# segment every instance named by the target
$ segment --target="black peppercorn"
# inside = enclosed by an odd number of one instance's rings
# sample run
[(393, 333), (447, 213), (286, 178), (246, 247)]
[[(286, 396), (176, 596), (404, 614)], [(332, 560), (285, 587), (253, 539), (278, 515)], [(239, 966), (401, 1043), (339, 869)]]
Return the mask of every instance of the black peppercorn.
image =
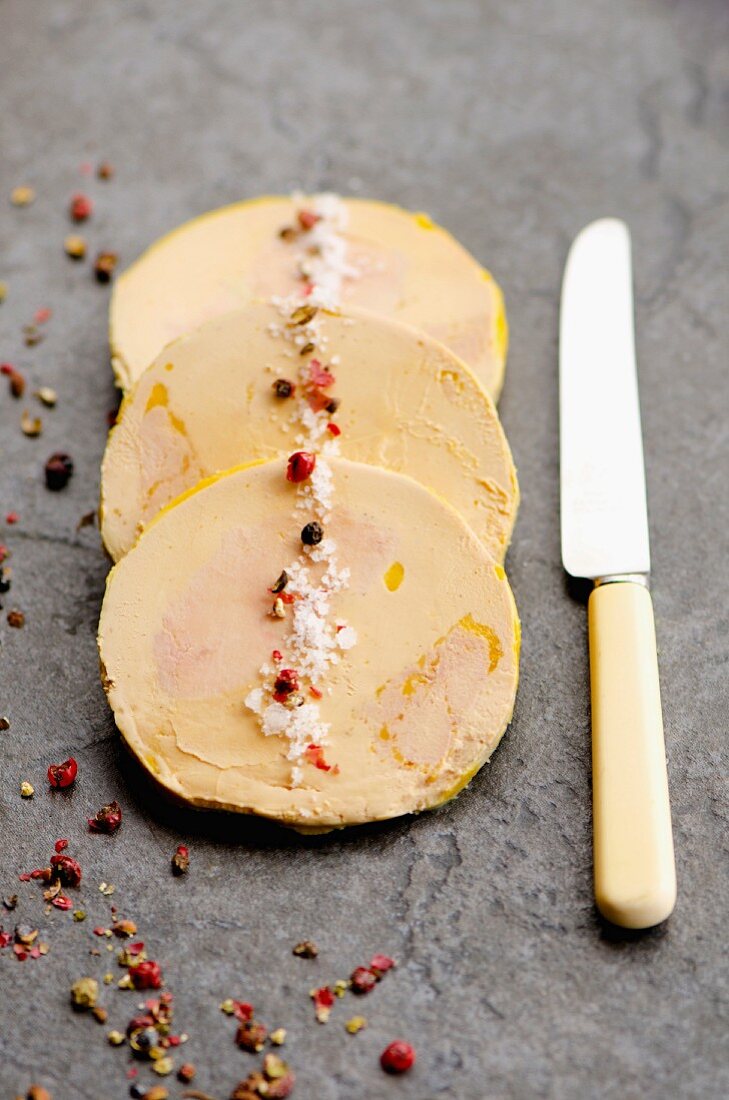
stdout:
[(293, 394), (295, 387), (293, 383), (286, 379), (281, 378), (274, 382), (272, 387), (276, 396), (283, 399), (288, 398)]
[(341, 402), (338, 398), (332, 398), (325, 407), (326, 412), (331, 415), (335, 413), (340, 406)]
[(51, 455), (47, 461), (45, 467), (45, 478), (47, 488), (53, 491), (58, 491), (62, 489), (66, 486), (74, 471), (74, 465), (72, 460), (69, 455), (61, 452), (58, 452)]
[(306, 545), (313, 546), (320, 543), (324, 534), (323, 529), (319, 523), (315, 521), (305, 525), (301, 532), (301, 540)]
[(0, 594), (4, 594), (8, 592), (11, 586), (10, 574), (4, 569), (0, 567)]

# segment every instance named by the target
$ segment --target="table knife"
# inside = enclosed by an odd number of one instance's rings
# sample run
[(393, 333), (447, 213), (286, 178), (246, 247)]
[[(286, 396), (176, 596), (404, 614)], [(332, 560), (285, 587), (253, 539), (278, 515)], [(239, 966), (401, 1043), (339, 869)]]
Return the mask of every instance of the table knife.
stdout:
[(612, 924), (635, 929), (651, 927), (669, 917), (676, 899), (676, 881), (653, 610), (648, 585), (650, 562), (644, 466), (635, 356), (630, 234), (622, 220), (605, 218), (586, 226), (571, 245), (564, 274), (560, 324), (560, 465), (562, 561), (568, 574), (595, 582), (588, 600), (588, 624), (592, 730), (594, 890), (597, 908)]

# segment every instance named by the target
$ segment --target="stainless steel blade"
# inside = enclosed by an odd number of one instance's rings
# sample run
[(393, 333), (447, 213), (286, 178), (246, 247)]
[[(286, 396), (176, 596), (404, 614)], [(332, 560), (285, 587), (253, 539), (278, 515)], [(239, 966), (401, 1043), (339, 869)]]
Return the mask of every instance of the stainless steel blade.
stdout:
[(602, 219), (587, 226), (574, 241), (568, 257), (563, 282), (560, 329), (560, 436), (562, 560), (567, 572), (577, 577), (596, 578), (616, 574), (649, 573), (650, 561), (643, 454), (635, 358), (630, 238), (626, 224), (616, 219)]

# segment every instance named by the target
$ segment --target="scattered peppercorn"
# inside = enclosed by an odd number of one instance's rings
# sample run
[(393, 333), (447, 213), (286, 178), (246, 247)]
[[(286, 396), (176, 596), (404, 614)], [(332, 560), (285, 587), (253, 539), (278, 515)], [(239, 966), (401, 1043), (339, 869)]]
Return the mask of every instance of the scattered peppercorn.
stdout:
[(97, 168), (97, 176), (99, 179), (107, 181), (114, 177), (114, 167), (110, 162), (105, 160), (100, 162)]
[(172, 873), (176, 876), (181, 876), (187, 873), (189, 869), (189, 850), (186, 845), (180, 844), (177, 848), (171, 860)]
[(295, 392), (296, 387), (293, 383), (286, 379), (281, 378), (274, 381), (272, 387), (276, 396), (281, 399), (286, 399), (292, 396)]
[(89, 197), (81, 193), (77, 193), (72, 196), (69, 208), (69, 213), (72, 220), (76, 222), (82, 222), (88, 219), (91, 215), (93, 209), (93, 205)]
[(23, 333), (25, 346), (33, 347), (42, 342), (44, 335), (36, 323), (32, 324), (27, 324), (23, 326)]
[(9, 625), (14, 628), (22, 628), (25, 624), (25, 617), (24, 613), (17, 609), (11, 609), (7, 615), (7, 621)]
[[(0, 568), (0, 594), (5, 594), (10, 590), (11, 584), (11, 574), (9, 569), (4, 568)], [(0, 724), (0, 730), (2, 727)]]
[(120, 827), (122, 820), (122, 811), (118, 801), (114, 800), (112, 802), (104, 806), (91, 818), (87, 818), (89, 827), (92, 832), (110, 834), (114, 833)]
[(351, 973), (350, 982), (352, 991), (358, 994), (365, 994), (370, 992), (375, 986), (377, 982), (377, 977), (372, 971), (364, 967), (358, 967)]
[(25, 379), (21, 372), (10, 363), (2, 363), (0, 366), (0, 373), (8, 377), (10, 393), (14, 398), (18, 399), (22, 397), (25, 391)]
[(115, 252), (106, 251), (98, 253), (94, 266), (94, 273), (98, 282), (103, 283), (109, 283), (114, 273), (118, 260), (118, 256)]
[(64, 251), (69, 257), (75, 260), (81, 260), (86, 256), (87, 247), (85, 239), (79, 235), (72, 234), (67, 236), (64, 241)]
[(129, 938), (133, 936), (137, 933), (137, 924), (132, 920), (124, 919), (114, 921), (112, 930), (115, 935), (120, 938)]
[(78, 862), (70, 856), (65, 854), (57, 854), (51, 857), (51, 867), (57, 878), (63, 885), (76, 887), (80, 885), (82, 878), (82, 871)]
[(158, 963), (152, 960), (146, 960), (139, 963), (134, 967), (129, 967), (129, 972), (134, 988), (138, 990), (149, 989), (159, 989), (162, 984), (162, 974), (161, 969)]
[(26, 408), (23, 412), (21, 418), (21, 429), (24, 435), (31, 438), (39, 436), (42, 432), (43, 425), (41, 417), (32, 417)]
[(318, 522), (314, 521), (305, 525), (301, 532), (301, 540), (304, 545), (314, 546), (321, 542), (324, 534), (322, 526)]
[(35, 190), (29, 186), (18, 186), (13, 189), (11, 193), (10, 200), (12, 204), (19, 207), (23, 207), (32, 204), (36, 196)]
[(190, 1083), (194, 1078), (196, 1074), (196, 1067), (191, 1063), (184, 1063), (178, 1068), (177, 1075), (178, 1079), (183, 1083)]
[(307, 940), (300, 942), (294, 946), (292, 953), (296, 956), (308, 959), (316, 958), (318, 955), (318, 948), (314, 942)]
[(75, 1010), (80, 1011), (84, 1011), (94, 1007), (98, 997), (98, 984), (95, 979), (88, 977), (84, 977), (79, 979), (72, 985), (70, 994), (72, 1004)]
[(243, 1049), (252, 1052), (256, 1053), (262, 1050), (268, 1035), (266, 1027), (262, 1024), (254, 1020), (243, 1020), (239, 1025), (235, 1038), (236, 1043)]
[(55, 765), (53, 764), (49, 765), (47, 772), (49, 782), (51, 787), (63, 789), (71, 786), (77, 777), (78, 769), (77, 761), (72, 756), (61, 764)]
[(334, 995), (330, 989), (326, 986), (311, 991), (310, 996), (314, 1003), (315, 1013), (317, 1022), (323, 1024), (327, 1023), (334, 1003)]
[(63, 452), (56, 452), (50, 456), (45, 465), (45, 480), (47, 488), (52, 491), (60, 491), (67, 485), (74, 471), (74, 464), (69, 455)]
[(314, 471), (316, 464), (316, 456), (313, 452), (300, 451), (294, 453), (289, 457), (287, 465), (286, 477), (289, 482), (298, 483), (308, 479)]
[(402, 1040), (396, 1040), (389, 1044), (382, 1053), (380, 1057), (381, 1066), (387, 1072), (393, 1074), (400, 1074), (409, 1070), (413, 1065), (416, 1059), (414, 1048), (408, 1043)]
[(34, 394), (44, 406), (52, 408), (57, 404), (57, 394), (52, 388), (43, 386), (39, 388)]

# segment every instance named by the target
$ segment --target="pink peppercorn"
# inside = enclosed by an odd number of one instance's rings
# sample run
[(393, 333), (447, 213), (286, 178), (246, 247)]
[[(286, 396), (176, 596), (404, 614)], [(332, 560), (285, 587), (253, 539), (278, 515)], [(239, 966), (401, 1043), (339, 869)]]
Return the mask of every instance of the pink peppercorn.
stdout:
[(357, 967), (352, 973), (350, 979), (352, 991), (359, 994), (365, 994), (370, 992), (376, 984), (377, 978), (375, 974), (370, 970), (364, 967)]
[(415, 1062), (416, 1056), (413, 1047), (408, 1043), (402, 1040), (396, 1040), (389, 1044), (381, 1054), (380, 1061), (382, 1068), (387, 1072), (393, 1074), (400, 1074), (409, 1070)]
[(162, 974), (161, 969), (158, 963), (152, 960), (146, 960), (139, 963), (137, 966), (129, 968), (129, 974), (136, 990), (153, 989), (159, 989), (162, 984)]
[(316, 463), (316, 455), (310, 452), (302, 451), (294, 453), (289, 457), (287, 467), (286, 477), (289, 482), (295, 483), (299, 483), (309, 478), (314, 470)]
[(81, 222), (86, 220), (90, 217), (93, 208), (91, 200), (85, 195), (81, 193), (76, 193), (71, 200), (69, 211), (72, 219), (77, 222)]
[(71, 757), (62, 763), (57, 765), (51, 764), (48, 768), (47, 773), (50, 786), (57, 789), (65, 789), (72, 785), (77, 776), (78, 766), (75, 758)]

